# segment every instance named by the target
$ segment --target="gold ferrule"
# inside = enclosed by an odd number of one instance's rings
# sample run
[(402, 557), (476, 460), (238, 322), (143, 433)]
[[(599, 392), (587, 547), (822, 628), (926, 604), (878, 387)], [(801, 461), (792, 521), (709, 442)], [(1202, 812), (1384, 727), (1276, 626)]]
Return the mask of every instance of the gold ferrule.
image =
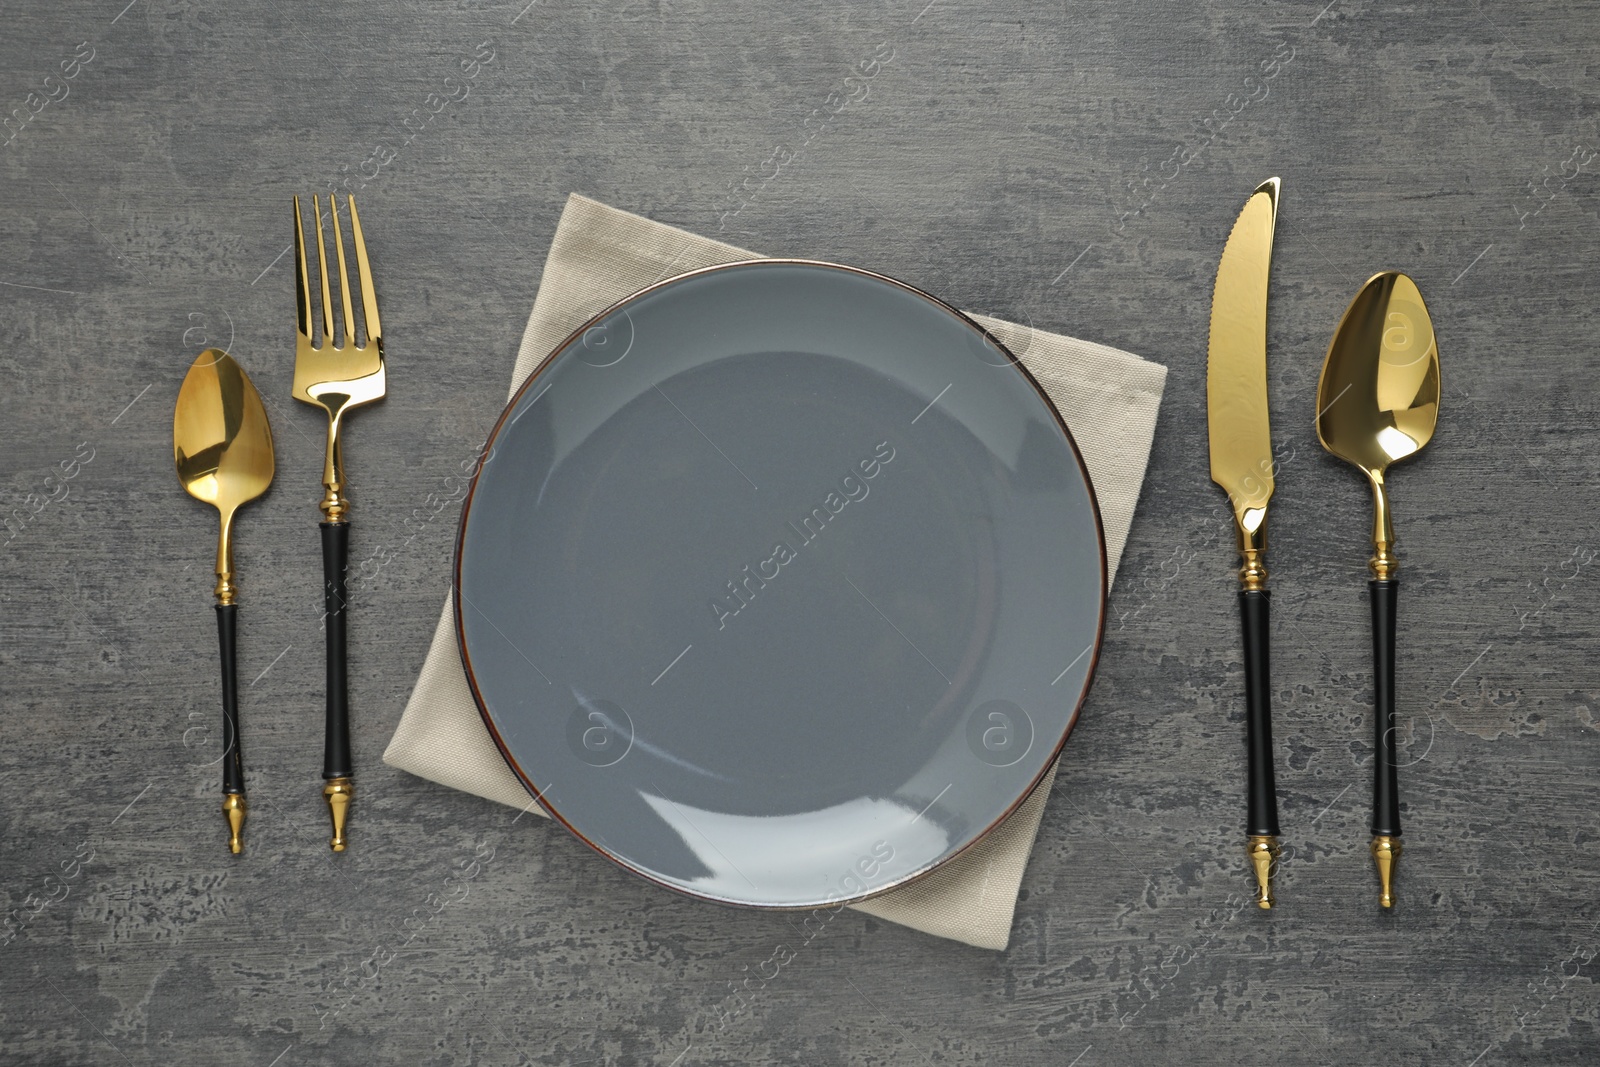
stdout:
[(1374, 579), (1380, 581), (1394, 579), (1398, 569), (1398, 561), (1392, 550), (1392, 542), (1384, 541), (1374, 541), (1374, 553), (1369, 562), (1369, 567)]
[(1238, 537), (1238, 552), (1242, 561), (1238, 574), (1242, 589), (1246, 591), (1265, 591), (1268, 573), (1265, 563), (1265, 555), (1267, 544), (1264, 509), (1247, 509), (1244, 515), (1236, 519), (1236, 530)]
[(1250, 550), (1242, 554), (1242, 565), (1239, 571), (1239, 577), (1242, 589), (1246, 591), (1260, 591), (1265, 589), (1268, 573), (1264, 561), (1264, 554), (1259, 550)]
[(329, 780), (323, 791), (329, 806), (333, 830), (333, 836), (330, 841), (331, 849), (336, 852), (345, 851), (347, 844), (345, 827), (349, 806), (353, 797), (353, 783), (348, 777)]
[(326, 487), (325, 496), (318, 505), (324, 516), (325, 521), (332, 523), (346, 522), (349, 508), (349, 500), (341, 493), (339, 484), (333, 484)]
[(231, 572), (218, 573), (217, 582), (214, 588), (214, 595), (219, 605), (229, 605), (234, 603), (236, 597), (237, 587), (233, 582)]
[(1280, 853), (1277, 837), (1268, 835), (1251, 835), (1248, 841), (1247, 852), (1257, 883), (1256, 902), (1261, 909), (1268, 910), (1274, 906), (1275, 900), (1272, 889), (1271, 877)]
[(1381, 890), (1380, 903), (1383, 908), (1392, 908), (1394, 902), (1393, 881), (1397, 862), (1403, 852), (1399, 836), (1387, 835), (1378, 835), (1371, 840), (1370, 850), (1378, 870)]
[(239, 792), (238, 794), (225, 794), (222, 805), (222, 809), (230, 829), (229, 847), (232, 854), (241, 854), (243, 847), (242, 830), (247, 814), (247, 807), (245, 795)]

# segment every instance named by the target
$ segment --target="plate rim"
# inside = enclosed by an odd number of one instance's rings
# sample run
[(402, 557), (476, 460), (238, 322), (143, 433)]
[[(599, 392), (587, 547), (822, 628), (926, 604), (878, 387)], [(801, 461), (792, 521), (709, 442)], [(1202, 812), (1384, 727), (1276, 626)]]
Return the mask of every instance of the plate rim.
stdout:
[[(692, 899), (759, 911), (802, 912), (857, 904), (921, 881), (986, 840), (1034, 795), (1057, 764), (1092, 690), (1103, 646), (1110, 588), (1104, 524), (1097, 494), (1081, 450), (1060, 411), (1030, 370), (995, 334), (960, 309), (914, 285), (865, 268), (823, 260), (789, 257), (752, 257), (701, 267), (660, 279), (613, 302), (584, 321), (546, 354), (510, 396), (485, 439), (460, 509), (452, 562), (451, 591), (455, 644), (473, 701), (483, 722), (507, 766), (545, 813), (582, 843), (627, 873)], [(831, 896), (819, 902), (800, 904), (767, 904), (722, 897), (669, 882), (623, 860), (573, 826), (555, 807), (516, 760), (499, 732), (477, 683), (463, 629), (464, 615), (461, 593), (462, 559), (467, 523), (481, 473), (510, 414), (555, 359), (603, 319), (648, 294), (693, 277), (776, 264), (836, 270), (882, 282), (912, 294), (955, 316), (991, 344), (1039, 396), (1068, 444), (1087, 491), (1096, 534), (1100, 577), (1095, 638), (1085, 683), (1058, 741), (1042, 768), (1013, 803), (961, 847), (899, 879), (855, 894)]]

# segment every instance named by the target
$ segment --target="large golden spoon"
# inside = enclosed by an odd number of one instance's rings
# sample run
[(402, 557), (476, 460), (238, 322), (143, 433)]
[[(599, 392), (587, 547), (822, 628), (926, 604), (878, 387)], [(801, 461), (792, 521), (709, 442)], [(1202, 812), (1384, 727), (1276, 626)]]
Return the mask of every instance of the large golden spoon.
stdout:
[(174, 457), (179, 478), (188, 494), (217, 508), (220, 514), (215, 594), (221, 656), (224, 718), (223, 811), (230, 827), (230, 849), (236, 854), (242, 851), (242, 828), (247, 811), (239, 740), (235, 640), (237, 608), (233, 581), (232, 524), (235, 510), (265, 493), (274, 475), (274, 454), (269, 424), (260, 396), (240, 366), (222, 350), (208, 349), (193, 362), (180, 388), (174, 416)]
[(1430, 441), (1436, 427), (1440, 395), (1438, 353), (1430, 317), (1416, 284), (1401, 272), (1383, 272), (1369, 279), (1346, 310), (1328, 350), (1317, 395), (1317, 433), (1325, 449), (1361, 469), (1372, 486), (1375, 507), (1370, 590), (1374, 648), (1375, 760), (1371, 851), (1380, 877), (1382, 907), (1392, 907), (1394, 869), (1401, 852), (1395, 745), (1395, 642), (1398, 583), (1393, 549), (1395, 540), (1385, 478), (1388, 465), (1417, 453)]

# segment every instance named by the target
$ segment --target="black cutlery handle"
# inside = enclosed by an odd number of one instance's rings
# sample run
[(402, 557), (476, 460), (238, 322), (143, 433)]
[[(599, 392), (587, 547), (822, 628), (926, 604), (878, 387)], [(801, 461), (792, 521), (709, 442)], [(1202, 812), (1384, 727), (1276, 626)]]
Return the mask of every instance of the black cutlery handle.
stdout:
[(224, 758), (222, 762), (223, 790), (224, 795), (242, 794), (245, 790), (239, 734), (236, 654), (236, 604), (215, 605), (217, 618), (221, 665)]
[(322, 544), (325, 590), (326, 670), (326, 699), (324, 779), (346, 778), (352, 775), (347, 683), (345, 575), (348, 549), (348, 524), (344, 522), (325, 522), (320, 524)]
[(1254, 836), (1278, 836), (1279, 828), (1272, 753), (1271, 728), (1269, 618), (1270, 592), (1265, 590), (1249, 590), (1238, 593), (1243, 627), (1246, 694), (1246, 735), (1248, 755), (1247, 834)]
[(1399, 836), (1401, 832), (1397, 777), (1395, 713), (1396, 614), (1399, 582), (1395, 579), (1369, 581), (1374, 657), (1374, 713), (1375, 751), (1372, 832), (1375, 836)]

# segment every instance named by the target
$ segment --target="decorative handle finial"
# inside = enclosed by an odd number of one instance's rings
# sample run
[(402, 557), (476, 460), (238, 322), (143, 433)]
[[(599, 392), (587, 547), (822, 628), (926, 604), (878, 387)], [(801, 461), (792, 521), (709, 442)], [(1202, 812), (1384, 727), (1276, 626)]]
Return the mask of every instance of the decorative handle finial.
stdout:
[(243, 793), (225, 794), (222, 806), (222, 810), (227, 820), (230, 830), (229, 848), (233, 854), (240, 854), (243, 848), (242, 835), (242, 828), (246, 819), (247, 811), (246, 797)]
[(1386, 835), (1378, 835), (1372, 839), (1370, 850), (1377, 866), (1381, 887), (1380, 904), (1385, 908), (1392, 908), (1394, 901), (1392, 884), (1396, 866), (1402, 852), (1401, 840), (1398, 836)]
[(345, 824), (349, 806), (353, 797), (353, 784), (350, 778), (337, 778), (328, 782), (323, 791), (329, 806), (333, 829), (333, 836), (329, 843), (333, 851), (342, 853), (346, 848)]
[(1280, 850), (1276, 837), (1264, 835), (1254, 835), (1249, 838), (1247, 851), (1258, 884), (1257, 905), (1264, 910), (1271, 909), (1275, 902), (1271, 882), (1271, 875), (1278, 858)]

